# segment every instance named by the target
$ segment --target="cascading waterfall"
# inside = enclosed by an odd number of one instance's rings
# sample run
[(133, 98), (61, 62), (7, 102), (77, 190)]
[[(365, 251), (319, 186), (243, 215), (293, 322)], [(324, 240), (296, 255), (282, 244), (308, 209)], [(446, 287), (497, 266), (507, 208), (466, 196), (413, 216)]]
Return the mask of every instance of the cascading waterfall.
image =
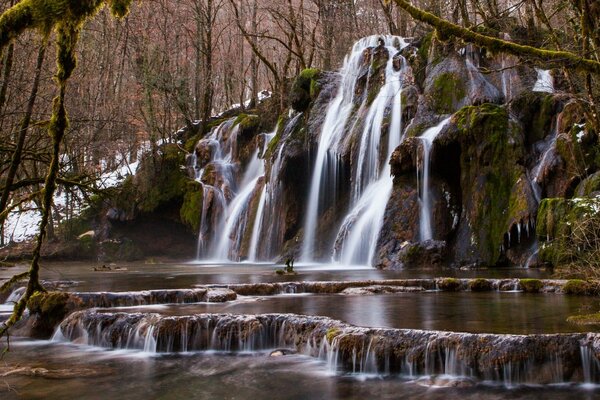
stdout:
[[(381, 40), (389, 54), (385, 72), (385, 83), (370, 107), (365, 120), (361, 137), (356, 171), (354, 171), (350, 212), (342, 224), (336, 240), (336, 248), (340, 249), (334, 252), (334, 258), (346, 264), (370, 264), (381, 225), (386, 204), (392, 189), (392, 183), (388, 163), (391, 153), (400, 144), (401, 126), (401, 81), (403, 70), (395, 71), (393, 57), (406, 44), (402, 38), (391, 36), (372, 36), (360, 40), (354, 45), (351, 54), (347, 56), (341, 71), (341, 86), (336, 96), (329, 106), (321, 132), (311, 185), (304, 229), (304, 239), (302, 251), (302, 260), (310, 262), (314, 259), (314, 245), (316, 240), (317, 220), (324, 205), (337, 197), (338, 157), (340, 145), (356, 102), (355, 95), (356, 78), (360, 69), (365, 50), (378, 45)], [(380, 152), (382, 148), (380, 141), (384, 117), (390, 113), (391, 106), (391, 118), (388, 139), (386, 161), (382, 170)], [(365, 106), (367, 98), (363, 98), (361, 108)], [(364, 93), (368, 93), (368, 86)]]
[[(209, 150), (211, 155), (210, 166), (216, 171), (220, 185), (209, 185), (202, 182), (203, 175), (206, 168), (200, 169), (196, 179), (203, 184), (203, 199), (213, 199), (213, 205), (219, 213), (216, 218), (208, 218), (209, 201), (204, 201), (198, 244), (198, 258), (204, 255), (208, 255), (210, 259), (223, 261), (228, 260), (239, 261), (241, 257), (240, 253), (243, 237), (246, 233), (250, 224), (257, 221), (249, 221), (252, 200), (261, 184), (261, 178), (265, 173), (264, 161), (260, 157), (258, 147), (251, 157), (240, 184), (238, 192), (235, 154), (237, 145), (238, 125), (233, 126), (235, 119), (230, 119), (214, 129), (208, 137), (201, 140)], [(262, 154), (264, 154), (269, 143), (275, 135), (276, 131), (264, 135)], [(217, 239), (210, 244), (208, 239), (211, 235)]]
[[(280, 147), (279, 151), (271, 169), (269, 180), (264, 182), (253, 226), (248, 256), (248, 261), (255, 262), (264, 259), (268, 259), (273, 256), (270, 249), (265, 250), (265, 257), (259, 257), (262, 255), (260, 251), (259, 239), (264, 233), (265, 221), (270, 221), (269, 229), (276, 224), (275, 212), (280, 205), (278, 202), (280, 196), (279, 189), (279, 173), (281, 166), (281, 156), (285, 146), (284, 142)], [(278, 125), (272, 133), (266, 135), (263, 151), (263, 155), (266, 153), (268, 145), (275, 136), (280, 127)], [(267, 243), (271, 243), (272, 237), (269, 231), (267, 234)], [(264, 165), (263, 167), (263, 177), (264, 175)]]
[(433, 239), (432, 218), (432, 202), (430, 194), (430, 157), (432, 145), (434, 140), (441, 132), (451, 119), (447, 118), (440, 122), (437, 126), (427, 129), (420, 137), (422, 142), (423, 156), (423, 166), (422, 179), (417, 181), (422, 182), (422, 186), (420, 192), (421, 196), (420, 201), (421, 205), (420, 210), (420, 240), (425, 241)]
[[(371, 265), (375, 252), (377, 242), (383, 223), (385, 211), (393, 186), (389, 162), (392, 154), (401, 141), (402, 133), (401, 108), (402, 82), (406, 66), (403, 61), (402, 69), (395, 71), (391, 56), (386, 66), (386, 81), (375, 100), (368, 113), (361, 139), (361, 145), (357, 166), (357, 171), (353, 186), (353, 200), (351, 210), (343, 222), (337, 236), (335, 258), (343, 264), (352, 265)], [(380, 162), (380, 140), (383, 121), (387, 111), (391, 113), (386, 156), (382, 169)], [(392, 46), (387, 46), (391, 55), (396, 49)]]
[[(233, 162), (233, 157), (237, 144), (238, 126), (233, 127), (236, 119), (232, 118), (213, 129), (209, 136), (201, 140), (197, 146), (204, 145), (210, 153), (209, 163), (201, 168), (195, 167), (197, 181), (203, 185), (203, 208), (201, 214), (201, 224), (199, 230), (197, 252), (197, 259), (209, 251), (211, 245), (210, 240), (213, 234), (213, 228), (217, 224), (216, 232), (222, 224), (222, 218), (218, 218), (226, 209), (228, 197), (235, 191), (237, 186), (234, 177), (235, 164)], [(217, 177), (211, 186), (203, 181), (204, 172), (209, 165)], [(215, 218), (208, 218), (209, 208), (212, 208)]]

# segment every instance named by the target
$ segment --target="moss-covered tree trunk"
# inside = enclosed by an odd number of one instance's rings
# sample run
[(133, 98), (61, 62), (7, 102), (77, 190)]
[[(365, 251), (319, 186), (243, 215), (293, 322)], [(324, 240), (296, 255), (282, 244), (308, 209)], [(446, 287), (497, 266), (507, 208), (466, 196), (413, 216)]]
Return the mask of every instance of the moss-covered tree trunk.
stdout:
[(29, 277), (25, 293), (15, 306), (12, 315), (0, 328), (0, 338), (8, 333), (9, 329), (21, 319), (28, 301), (37, 292), (44, 291), (39, 278), (41, 251), (48, 228), (59, 171), (61, 145), (69, 125), (65, 102), (68, 81), (76, 67), (76, 49), (81, 28), (85, 21), (97, 13), (102, 6), (108, 5), (115, 16), (122, 17), (126, 15), (132, 0), (90, 0), (86, 1), (76, 0), (23, 0), (0, 15), (0, 50), (25, 31), (31, 29), (39, 29), (46, 35), (56, 29), (57, 67), (55, 78), (58, 89), (58, 95), (53, 101), (53, 109), (49, 127), (49, 134), (52, 140), (52, 159), (46, 175), (42, 203), (42, 217), (29, 271), (12, 278), (9, 283)]

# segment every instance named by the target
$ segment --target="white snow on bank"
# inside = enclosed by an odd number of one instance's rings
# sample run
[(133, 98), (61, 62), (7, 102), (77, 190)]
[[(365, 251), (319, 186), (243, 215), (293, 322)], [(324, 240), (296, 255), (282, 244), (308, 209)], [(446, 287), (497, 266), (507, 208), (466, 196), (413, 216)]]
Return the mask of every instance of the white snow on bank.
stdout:
[[(3, 238), (3, 243), (7, 244), (11, 242), (21, 242), (29, 240), (35, 237), (38, 232), (41, 216), (40, 211), (35, 203), (32, 201), (23, 204), (10, 213), (4, 225)], [(139, 165), (139, 161), (144, 153), (148, 151), (150, 147), (149, 143), (143, 143), (137, 153), (134, 162), (118, 153), (115, 157), (115, 162), (117, 166), (114, 170), (103, 174), (96, 180), (96, 188), (104, 189), (117, 186), (128, 176), (135, 174)], [(56, 224), (58, 218), (62, 219), (66, 217), (66, 209), (68, 201), (68, 194), (59, 186), (54, 197), (54, 211), (58, 211), (58, 215), (54, 214)], [(69, 207), (73, 207), (68, 214), (77, 215), (82, 211), (82, 204), (81, 200), (70, 201)], [(108, 160), (101, 160), (100, 165), (102, 169), (106, 169), (108, 164)], [(69, 161), (67, 156), (60, 158), (64, 161)], [(80, 194), (76, 192), (75, 195)]]

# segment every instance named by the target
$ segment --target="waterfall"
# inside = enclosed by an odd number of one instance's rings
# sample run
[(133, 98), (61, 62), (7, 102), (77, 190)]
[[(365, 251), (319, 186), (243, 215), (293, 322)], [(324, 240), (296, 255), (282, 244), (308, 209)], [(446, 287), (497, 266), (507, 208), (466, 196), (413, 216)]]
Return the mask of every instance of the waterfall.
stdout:
[(446, 118), (436, 126), (428, 129), (422, 134), (420, 138), (422, 142), (423, 154), (423, 166), (421, 195), (420, 204), (421, 202), (420, 213), (420, 238), (421, 242), (433, 239), (432, 218), (432, 202), (430, 196), (430, 155), (433, 142), (450, 120), (450, 118)]
[(537, 75), (537, 79), (532, 90), (535, 92), (539, 92), (554, 93), (554, 80), (551, 74), (550, 70), (544, 70), (536, 68)]
[[(238, 163), (236, 159), (237, 143), (237, 136), (239, 132), (239, 125), (235, 124), (235, 119), (230, 119), (212, 131), (210, 135), (199, 142), (210, 154), (210, 161), (208, 165), (200, 169), (196, 179), (203, 184), (203, 205), (198, 243), (197, 258), (205, 256), (213, 260), (223, 261), (228, 260), (239, 261), (242, 256), (241, 251), (243, 239), (250, 226), (256, 225), (256, 220), (250, 222), (252, 201), (261, 183), (261, 178), (265, 173), (264, 161), (260, 157), (259, 147), (255, 150), (246, 168), (238, 189)], [(208, 168), (212, 169), (211, 173), (215, 175), (213, 186), (203, 182), (205, 172)], [(264, 135), (262, 154), (264, 154), (270, 141), (275, 135), (276, 131)], [(209, 215), (210, 207), (216, 216)], [(210, 237), (216, 238), (211, 244)]]
[[(274, 180), (272, 177), (269, 182), (265, 182), (262, 189), (255, 218), (253, 223), (253, 227), (248, 256), (248, 261), (257, 261), (258, 245), (259, 237), (262, 232), (264, 219), (265, 204), (267, 200), (267, 189), (276, 183), (272, 182), (278, 178), (276, 176)], [(265, 138), (262, 152), (263, 156), (266, 152), (269, 144), (276, 134), (279, 128), (278, 124), (273, 133), (265, 134)], [(264, 178), (265, 172), (264, 163), (262, 166), (262, 175)], [(275, 164), (279, 162), (281, 151)], [(278, 173), (278, 170), (274, 171)], [(281, 149), (283, 149), (282, 145)]]
[[(355, 90), (356, 81), (366, 49), (375, 47), (381, 39), (389, 54), (385, 72), (385, 83), (367, 112), (361, 137), (356, 171), (353, 176), (352, 196), (350, 210), (339, 231), (336, 244), (341, 250), (334, 252), (334, 257), (345, 263), (352, 264), (370, 264), (392, 186), (388, 163), (390, 155), (400, 142), (401, 128), (400, 118), (401, 80), (402, 71), (395, 71), (393, 57), (406, 44), (402, 38), (391, 36), (370, 36), (357, 42), (347, 57), (341, 70), (341, 87), (329, 106), (321, 132), (312, 178), (304, 228), (304, 238), (302, 250), (302, 260), (310, 262), (314, 259), (314, 247), (316, 239), (317, 221), (324, 204), (338, 198), (337, 187), (339, 149), (350, 118), (357, 102)], [(380, 140), (384, 118), (389, 112), (390, 105), (392, 114), (384, 167), (381, 169), (380, 156), (381, 147)], [(366, 98), (360, 99), (362, 110), (366, 105)]]
[[(389, 163), (392, 153), (400, 143), (402, 134), (401, 111), (402, 77), (405, 66), (398, 71), (394, 69), (392, 56), (389, 58), (386, 68), (386, 83), (381, 89), (369, 112), (361, 139), (361, 145), (357, 166), (357, 173), (354, 182), (354, 197), (351, 211), (342, 224), (336, 239), (336, 248), (340, 249), (336, 254), (338, 260), (347, 265), (371, 265), (374, 257), (378, 238), (383, 222), (386, 207), (392, 191), (393, 185)], [(382, 125), (385, 113), (391, 105), (391, 121), (388, 135), (387, 152), (382, 170), (379, 159)]]

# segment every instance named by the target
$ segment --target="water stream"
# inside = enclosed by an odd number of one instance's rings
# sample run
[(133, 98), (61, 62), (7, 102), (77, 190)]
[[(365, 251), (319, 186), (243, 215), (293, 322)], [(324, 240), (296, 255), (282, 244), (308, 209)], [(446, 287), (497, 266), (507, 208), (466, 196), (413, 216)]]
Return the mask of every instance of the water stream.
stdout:
[(451, 119), (447, 117), (436, 126), (428, 129), (420, 136), (422, 142), (423, 156), (422, 179), (419, 181), (423, 183), (420, 191), (421, 195), (420, 220), (420, 240), (425, 241), (433, 239), (432, 216), (432, 203), (430, 191), (430, 157), (432, 145), (434, 141)]

